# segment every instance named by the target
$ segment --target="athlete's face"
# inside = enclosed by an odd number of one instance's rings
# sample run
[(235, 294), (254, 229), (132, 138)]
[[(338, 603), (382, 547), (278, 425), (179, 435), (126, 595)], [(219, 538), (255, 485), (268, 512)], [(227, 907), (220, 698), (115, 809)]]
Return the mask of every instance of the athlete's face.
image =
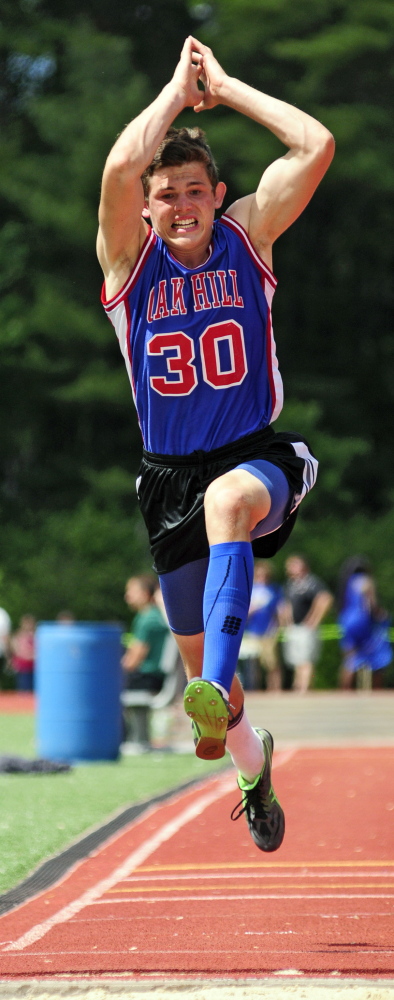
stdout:
[(223, 182), (219, 182), (214, 192), (204, 165), (198, 161), (157, 170), (151, 177), (145, 215), (149, 213), (154, 231), (162, 238), (176, 258), (189, 267), (196, 267), (205, 262), (208, 248), (211, 239), (215, 210), (221, 206), (225, 194), (226, 188)]

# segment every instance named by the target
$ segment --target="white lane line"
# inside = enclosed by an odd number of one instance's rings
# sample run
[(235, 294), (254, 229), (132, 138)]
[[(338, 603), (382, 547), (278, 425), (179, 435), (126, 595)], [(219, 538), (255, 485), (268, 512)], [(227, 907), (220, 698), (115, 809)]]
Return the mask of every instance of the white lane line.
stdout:
[(21, 951), (44, 936), (56, 925), (67, 921), (82, 909), (98, 901), (101, 896), (119, 882), (124, 880), (132, 870), (138, 867), (164, 843), (177, 834), (182, 827), (196, 818), (209, 806), (232, 791), (234, 787), (234, 775), (226, 776), (214, 790), (201, 796), (191, 805), (182, 811), (177, 817), (166, 824), (139, 847), (129, 855), (127, 859), (108, 876), (100, 881), (90, 889), (83, 893), (80, 897), (61, 909), (46, 920), (36, 925), (16, 940), (1, 950), (4, 952)]
[(171, 902), (180, 902), (187, 903), (190, 901), (236, 900), (241, 904), (244, 900), (253, 899), (277, 899), (281, 900), (296, 899), (301, 899), (305, 900), (314, 899), (334, 899), (338, 901), (345, 899), (394, 899), (394, 893), (387, 894), (359, 893), (334, 893), (330, 894), (324, 893), (313, 894), (308, 892), (303, 894), (268, 893), (264, 894), (246, 894), (241, 897), (238, 895), (213, 895), (177, 896), (167, 897), (159, 896), (155, 897), (139, 896), (125, 898), (103, 899), (93, 900), (93, 905), (107, 905), (130, 904), (139, 903), (143, 902), (147, 904), (160, 902), (166, 905)]
[[(93, 854), (97, 854), (111, 846), (122, 836), (155, 818), (162, 807), (162, 802), (151, 805), (147, 802), (145, 808), (136, 817), (103, 840)], [(62, 876), (45, 889), (41, 889), (26, 900), (14, 907), (12, 913), (14, 914), (23, 907), (45, 895), (50, 890), (57, 888), (68, 880), (86, 860), (86, 856), (80, 858), (65, 871)], [(174, 789), (173, 791), (169, 790), (165, 804), (175, 805), (185, 796), (185, 791)], [(207, 782), (202, 778), (195, 786), (195, 793), (200, 792)], [(118, 810), (109, 817), (109, 819), (117, 817), (123, 810)], [(72, 843), (77, 844), (84, 838), (85, 834), (84, 833)], [(91, 828), (91, 833), (100, 829), (101, 823)], [(9, 912), (0, 915), (0, 921), (8, 918)], [(212, 781), (217, 780), (213, 776)]]
[[(350, 868), (356, 872), (361, 869), (365, 870), (371, 868), (387, 868), (394, 865), (394, 861), (379, 861), (373, 860), (359, 862), (349, 861), (330, 862), (330, 861), (319, 862), (308, 860), (294, 862), (273, 860), (265, 862), (259, 859), (252, 862), (225, 862), (205, 863), (197, 862), (188, 864), (158, 865), (141, 866), (139, 873), (152, 872), (156, 873), (167, 871), (172, 871), (176, 872), (201, 870), (203, 872), (220, 871), (231, 872), (235, 869), (242, 870), (253, 869), (261, 872), (278, 870), (283, 868), (288, 869), (293, 869), (293, 874), (311, 868), (320, 870), (329, 869), (335, 873), (337, 869)], [(376, 876), (380, 877), (377, 871)], [(386, 873), (390, 877), (390, 872)]]
[[(77, 917), (70, 922), (74, 924), (80, 924), (85, 923), (89, 924), (97, 922), (104, 923), (109, 923), (117, 921), (127, 922), (128, 921), (135, 923), (142, 920), (147, 921), (157, 921), (164, 920), (173, 923), (182, 920), (194, 920), (194, 914), (183, 914), (182, 916), (146, 914), (142, 915), (126, 915), (124, 913), (118, 916), (112, 914), (98, 917)], [(336, 914), (323, 914), (316, 911), (310, 913), (301, 911), (292, 914), (292, 918), (307, 917), (335, 920), (339, 919), (356, 920), (368, 919), (372, 916), (374, 920), (377, 918), (394, 918), (394, 913), (370, 911), (355, 915), (353, 913), (340, 915)], [(249, 932), (245, 931), (244, 934), (259, 933), (291, 933), (278, 931), (262, 932)], [(224, 917), (228, 915), (222, 912), (221, 916)]]
[[(300, 891), (304, 890), (307, 895), (314, 890), (316, 891), (326, 889), (344, 890), (345, 886), (341, 883), (331, 883), (325, 886), (319, 884), (306, 886), (301, 885), (299, 879), (298, 881), (285, 887), (275, 883), (269, 885), (253, 886), (248, 883), (238, 886), (238, 897), (241, 901), (243, 897), (241, 890), (252, 890), (265, 889), (265, 891), (282, 890), (296, 890)], [(124, 890), (120, 888), (113, 889), (109, 891), (108, 896), (112, 893), (118, 896), (121, 894), (128, 898), (132, 899), (134, 894), (138, 893), (143, 894), (181, 892), (189, 893), (189, 887), (182, 888), (182, 886), (170, 887), (154, 886), (146, 888), (139, 886), (136, 888)], [(355, 882), (345, 887), (350, 890), (370, 889), (391, 889), (394, 897), (394, 886), (390, 883), (374, 883), (367, 885)], [(209, 880), (206, 880), (207, 884), (201, 887), (201, 892), (205, 892), (210, 891), (218, 896), (221, 889), (217, 886), (211, 886)], [(185, 898), (186, 902), (188, 897), (186, 894)], [(163, 899), (172, 897), (167, 897), (163, 896)]]

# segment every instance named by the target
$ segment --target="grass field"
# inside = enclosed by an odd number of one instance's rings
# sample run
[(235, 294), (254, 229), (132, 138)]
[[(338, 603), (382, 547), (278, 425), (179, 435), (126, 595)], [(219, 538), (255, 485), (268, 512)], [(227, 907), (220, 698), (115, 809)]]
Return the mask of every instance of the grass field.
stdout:
[[(45, 859), (59, 852), (92, 827), (99, 825), (111, 815), (133, 803), (144, 800), (193, 778), (202, 777), (213, 770), (212, 762), (204, 763), (192, 754), (182, 755), (157, 752), (140, 756), (125, 757), (114, 763), (95, 763), (74, 767), (70, 772), (55, 774), (0, 774), (0, 894), (18, 884)], [(0, 755), (15, 754), (25, 757), (36, 757), (34, 738), (34, 717), (26, 714), (0, 714)]]

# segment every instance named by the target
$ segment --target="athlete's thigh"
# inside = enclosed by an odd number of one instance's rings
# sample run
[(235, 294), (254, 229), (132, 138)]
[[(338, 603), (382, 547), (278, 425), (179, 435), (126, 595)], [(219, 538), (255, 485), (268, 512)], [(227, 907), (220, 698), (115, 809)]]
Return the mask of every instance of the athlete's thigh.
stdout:
[(214, 479), (209, 485), (206, 491), (204, 507), (207, 526), (210, 518), (223, 512), (223, 516), (231, 515), (232, 508), (238, 510), (239, 504), (243, 504), (249, 515), (251, 525), (267, 515), (271, 504), (271, 499), (267, 487), (262, 478), (255, 474), (251, 467), (247, 469), (243, 466), (237, 466)]
[(276, 530), (283, 522), (288, 513), (288, 509), (291, 496), (290, 486), (284, 472), (277, 466), (267, 460), (259, 459), (253, 459), (239, 465), (235, 471), (241, 470), (251, 475), (268, 493), (270, 500), (270, 505), (268, 511), (260, 517), (256, 518), (251, 530), (251, 540)]

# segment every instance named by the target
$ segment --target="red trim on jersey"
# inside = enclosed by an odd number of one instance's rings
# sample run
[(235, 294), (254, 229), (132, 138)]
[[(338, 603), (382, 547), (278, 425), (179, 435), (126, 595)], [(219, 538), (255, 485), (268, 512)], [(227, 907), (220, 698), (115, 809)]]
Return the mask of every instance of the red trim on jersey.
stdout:
[(269, 281), (272, 286), (276, 289), (277, 280), (274, 274), (268, 266), (260, 257), (254, 247), (247, 232), (241, 224), (229, 216), (224, 214), (221, 218), (220, 221), (234, 231), (239, 236), (250, 255)]
[(111, 299), (107, 300), (105, 296), (105, 280), (102, 287), (101, 298), (102, 305), (108, 313), (123, 300), (133, 289), (140, 275), (140, 273), (158, 238), (150, 226), (146, 237), (133, 268), (121, 289)]
[(272, 356), (272, 323), (271, 310), (268, 304), (266, 331), (266, 343), (267, 369), (270, 387), (271, 403), (271, 410), (269, 420), (270, 421), (275, 410), (277, 402), (276, 386), (274, 378)]
[[(127, 320), (127, 332), (126, 336), (127, 350), (130, 367), (130, 371), (131, 385), (134, 403), (136, 406), (136, 388), (133, 371), (133, 362), (131, 346), (131, 317), (130, 304), (128, 298), (125, 298), (124, 304)], [(138, 422), (141, 430), (139, 418), (137, 413)]]

